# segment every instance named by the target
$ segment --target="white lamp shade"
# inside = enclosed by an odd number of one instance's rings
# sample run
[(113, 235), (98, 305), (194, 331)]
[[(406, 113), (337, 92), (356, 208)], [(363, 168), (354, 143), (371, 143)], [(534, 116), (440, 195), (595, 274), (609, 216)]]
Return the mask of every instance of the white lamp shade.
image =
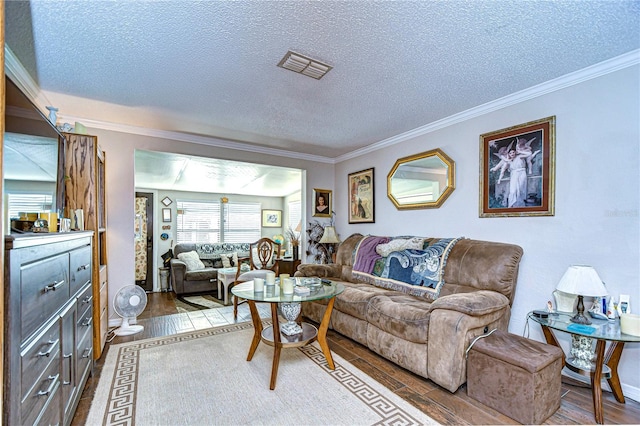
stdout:
[(577, 295), (592, 297), (600, 297), (609, 295), (601, 279), (593, 267), (584, 265), (570, 265), (566, 271), (557, 286), (557, 290), (566, 293)]
[(331, 226), (328, 226), (324, 228), (324, 232), (321, 239), (318, 243), (325, 244), (333, 244), (340, 243), (340, 241), (336, 233), (335, 227)]

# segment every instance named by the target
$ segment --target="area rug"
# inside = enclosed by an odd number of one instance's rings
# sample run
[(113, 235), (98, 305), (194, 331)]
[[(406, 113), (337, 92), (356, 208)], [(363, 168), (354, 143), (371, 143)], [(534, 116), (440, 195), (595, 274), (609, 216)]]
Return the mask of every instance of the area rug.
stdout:
[(209, 295), (200, 295), (196, 296), (178, 296), (175, 300), (176, 307), (178, 312), (190, 312), (199, 310), (220, 308), (225, 306), (220, 301), (213, 296)]
[(322, 352), (316, 342), (301, 348), (282, 349), (275, 391), (269, 390), (273, 348), (261, 342), (251, 362), (245, 360), (253, 334), (251, 323), (237, 324), (111, 346), (108, 352), (86, 423), (90, 425), (214, 425), (411, 425), (439, 424), (334, 353), (335, 370), (329, 370)]

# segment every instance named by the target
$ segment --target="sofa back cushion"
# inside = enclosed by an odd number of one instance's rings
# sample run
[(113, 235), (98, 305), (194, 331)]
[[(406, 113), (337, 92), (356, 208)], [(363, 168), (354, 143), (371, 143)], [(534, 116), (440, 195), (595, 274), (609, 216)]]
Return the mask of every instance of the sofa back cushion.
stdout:
[(522, 248), (516, 245), (503, 243), (469, 239), (465, 239), (457, 243), (450, 253), (445, 270), (445, 284), (441, 291), (441, 295), (451, 294), (481, 290), (490, 290), (498, 292), (506, 296), (512, 305), (514, 298), (520, 261), (523, 254)]

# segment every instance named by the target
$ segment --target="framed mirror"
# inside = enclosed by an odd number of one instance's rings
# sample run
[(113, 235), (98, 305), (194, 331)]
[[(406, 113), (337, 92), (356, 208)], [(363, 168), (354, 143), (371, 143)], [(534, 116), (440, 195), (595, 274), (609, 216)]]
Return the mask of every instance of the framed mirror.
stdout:
[(387, 177), (387, 194), (398, 210), (409, 209), (436, 208), (441, 206), (455, 188), (455, 162), (440, 149), (435, 149), (426, 152), (401, 158), (396, 161)]

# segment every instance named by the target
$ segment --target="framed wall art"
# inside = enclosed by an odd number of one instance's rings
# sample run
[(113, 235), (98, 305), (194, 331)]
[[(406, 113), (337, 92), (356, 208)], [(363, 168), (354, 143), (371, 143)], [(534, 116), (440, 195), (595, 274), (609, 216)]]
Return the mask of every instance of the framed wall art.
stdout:
[(262, 227), (282, 227), (282, 210), (270, 210), (264, 209), (266, 210), (262, 210)]
[(171, 209), (169, 208), (163, 208), (162, 211), (162, 221), (165, 222), (170, 222), (172, 221), (171, 214)]
[(348, 177), (349, 216), (349, 223), (374, 223), (374, 168), (364, 170), (349, 174)]
[(479, 213), (480, 217), (554, 216), (555, 210), (555, 115), (542, 119), (480, 135), (480, 199)]
[(325, 189), (313, 189), (313, 217), (331, 217), (332, 207), (332, 191)]

